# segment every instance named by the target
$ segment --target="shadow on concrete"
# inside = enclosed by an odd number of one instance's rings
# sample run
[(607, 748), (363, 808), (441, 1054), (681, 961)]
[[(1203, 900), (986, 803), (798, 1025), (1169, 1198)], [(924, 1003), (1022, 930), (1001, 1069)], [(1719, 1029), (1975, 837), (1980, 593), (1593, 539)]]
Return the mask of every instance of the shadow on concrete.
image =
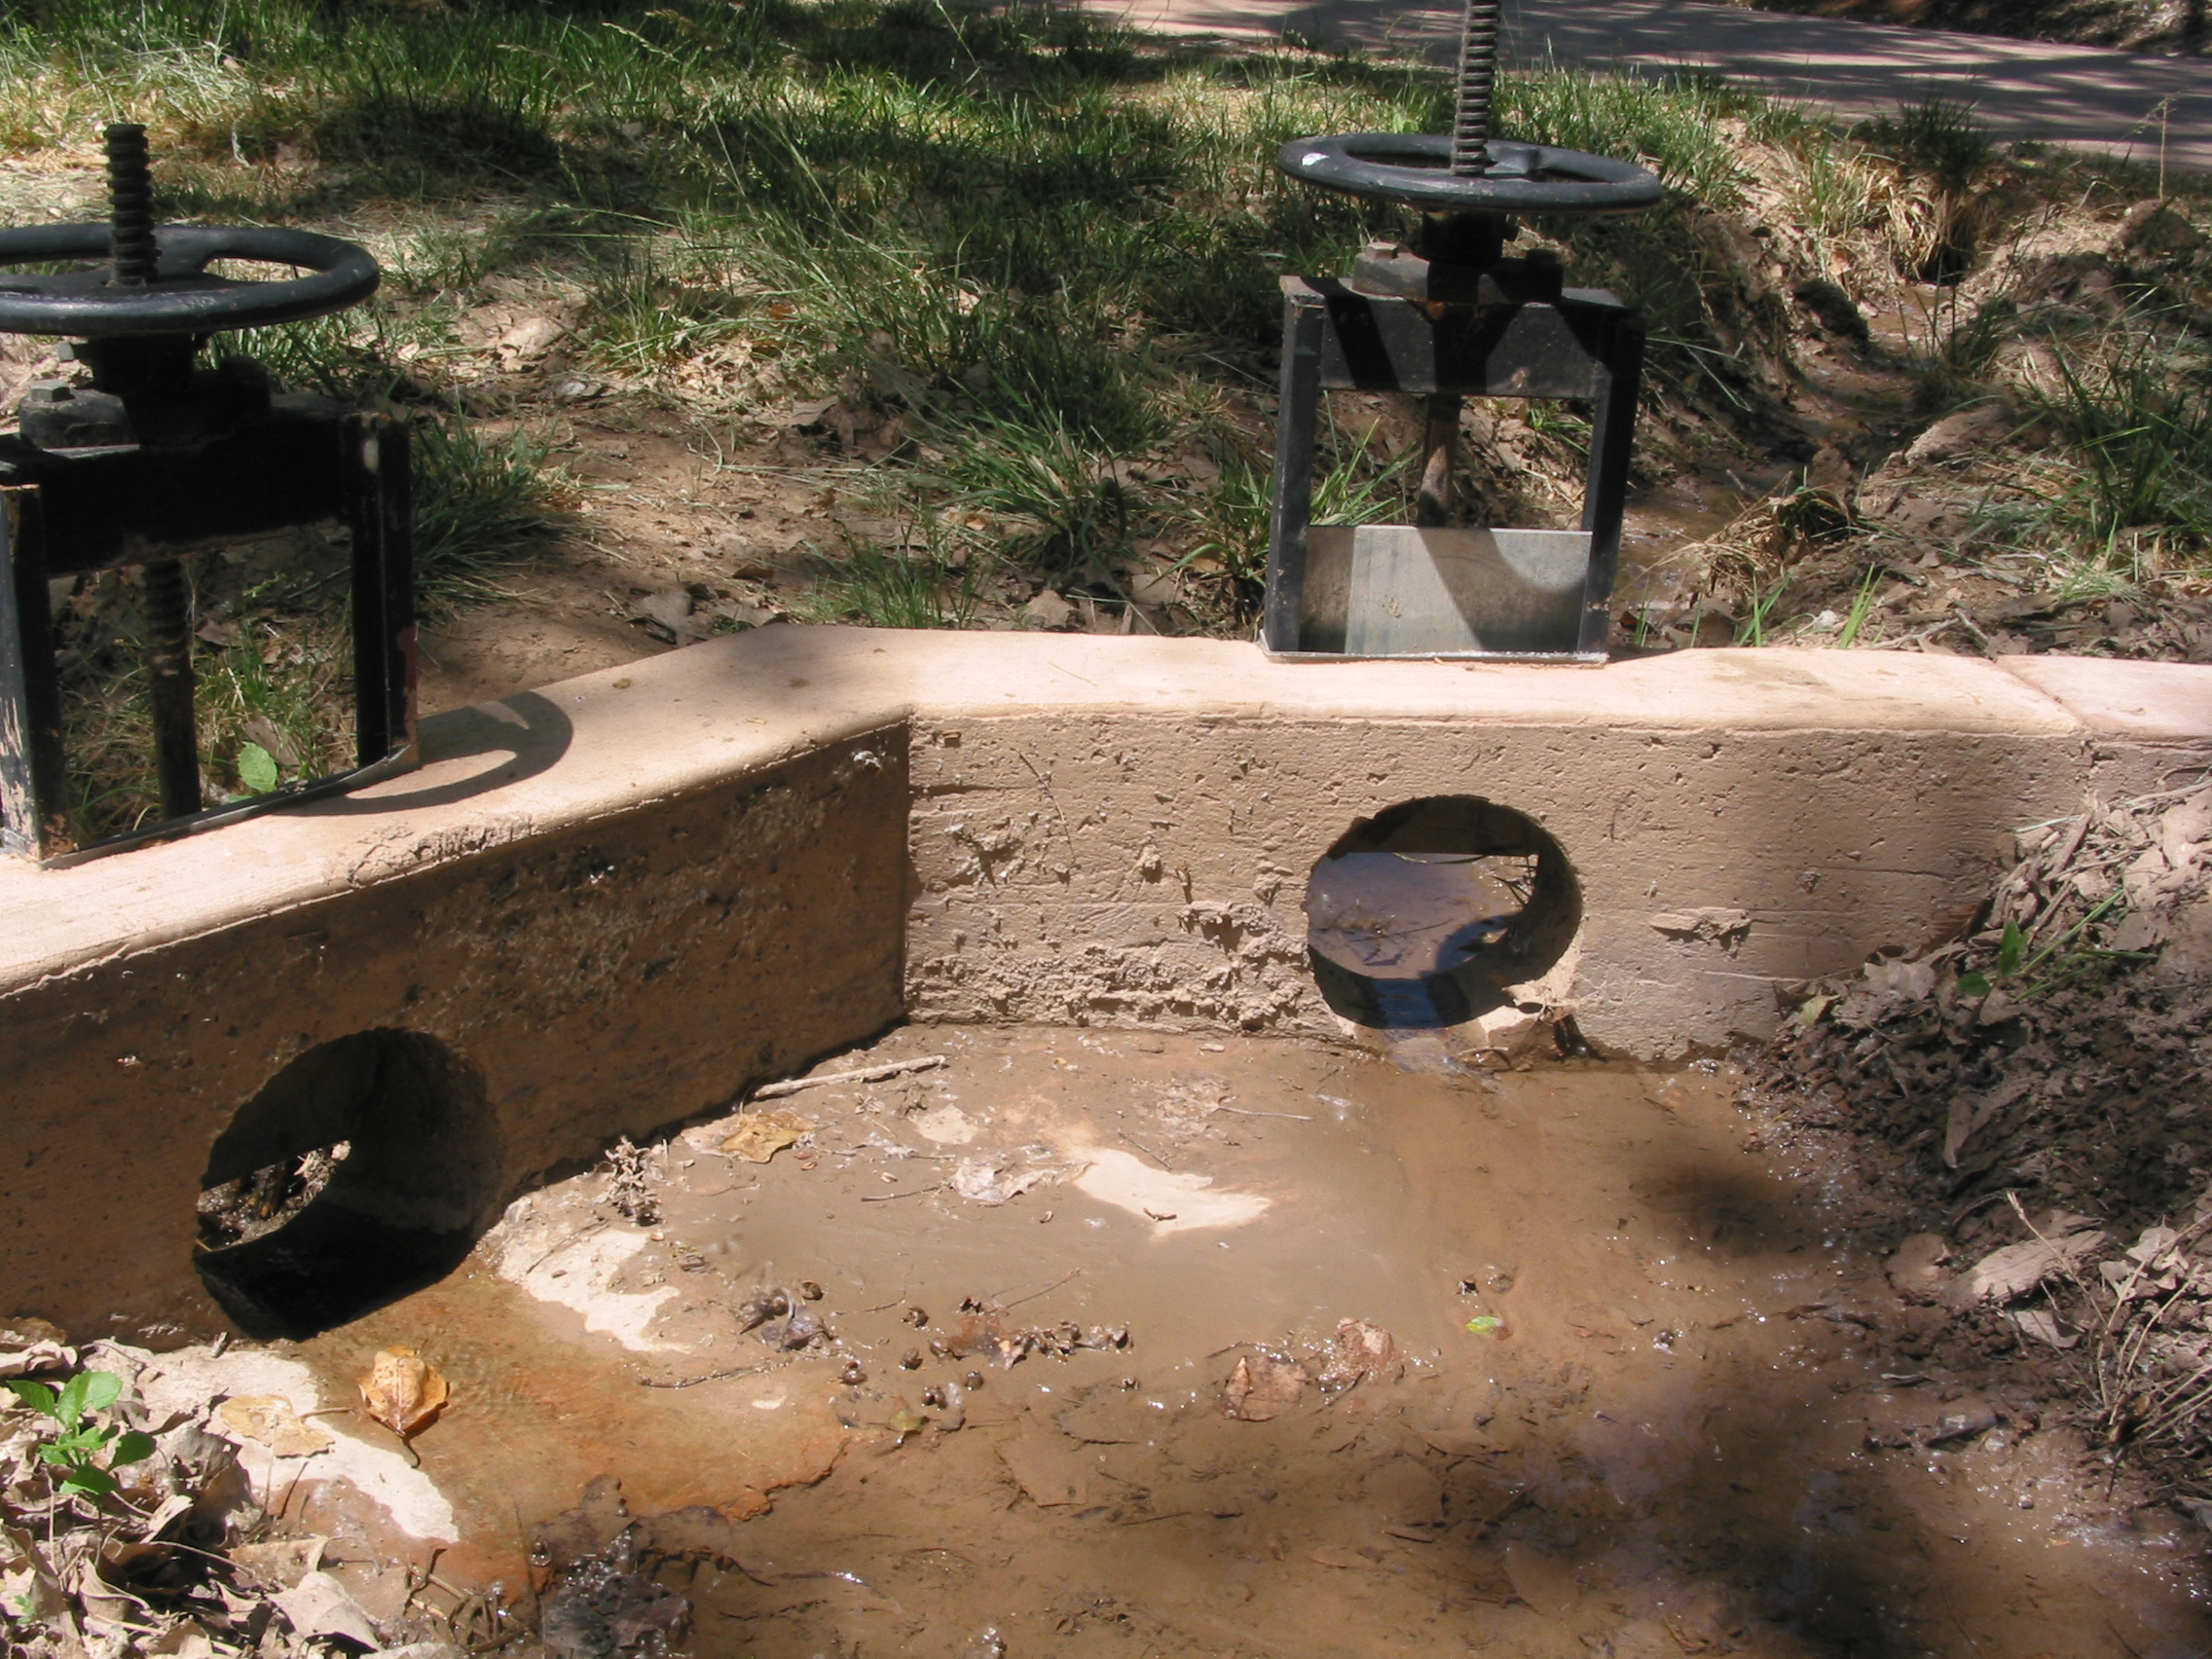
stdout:
[(525, 691), (494, 704), (476, 705), (431, 717), (421, 724), (424, 767), (449, 769), (444, 764), (479, 756), (506, 756), (507, 759), (459, 778), (393, 793), (393, 785), (320, 800), (295, 808), (295, 815), (344, 817), (380, 816), (454, 804), (489, 793), (550, 769), (567, 754), (573, 737), (572, 723), (554, 702), (535, 691)]

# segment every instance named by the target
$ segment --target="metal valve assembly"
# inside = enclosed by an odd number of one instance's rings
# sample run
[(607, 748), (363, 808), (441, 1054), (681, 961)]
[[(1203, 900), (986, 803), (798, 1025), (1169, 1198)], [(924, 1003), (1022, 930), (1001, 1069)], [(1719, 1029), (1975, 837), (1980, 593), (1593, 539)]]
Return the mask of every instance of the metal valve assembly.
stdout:
[[(15, 433), (0, 433), (0, 848), (50, 864), (143, 843), (405, 769), (414, 762), (414, 606), (406, 428), (383, 415), (350, 413), (320, 395), (276, 391), (259, 362), (235, 354), (203, 366), (201, 354), (210, 336), (320, 316), (362, 303), (381, 280), (377, 262), (357, 244), (297, 230), (156, 225), (144, 128), (119, 123), (105, 129), (111, 221), (0, 230), (0, 332), (69, 338), (91, 384), (40, 383), (20, 400)], [(350, 532), (356, 765), (240, 803), (204, 804), (195, 708), (190, 558), (233, 541), (334, 521)], [(161, 820), (85, 846), (73, 823), (50, 584), (66, 576), (130, 567), (139, 569)], [(273, 280), (244, 279), (210, 268), (242, 262), (303, 273)], [(68, 266), (67, 270), (18, 274), (10, 267)]]
[[(1281, 388), (1263, 646), (1280, 657), (1449, 657), (1602, 660), (1605, 647), (1643, 346), (1641, 318), (1608, 292), (1566, 287), (1560, 262), (1543, 252), (1506, 258), (1517, 215), (1634, 213), (1661, 200), (1661, 181), (1638, 164), (1491, 136), (1499, 15), (1497, 0), (1470, 0), (1464, 18), (1454, 131), (1449, 134), (1356, 133), (1292, 140), (1276, 158), (1282, 172), (1323, 188), (1404, 203), (1423, 214), (1416, 241), (1369, 243), (1345, 280), (1286, 276)], [(1460, 525), (1454, 477), (1462, 402), (1468, 397), (1585, 399), (1592, 407), (1592, 441), (1581, 526), (1572, 532)], [(1422, 400), (1422, 467), (1414, 525), (1313, 525), (1312, 477), (1322, 392), (1341, 389), (1410, 394)]]

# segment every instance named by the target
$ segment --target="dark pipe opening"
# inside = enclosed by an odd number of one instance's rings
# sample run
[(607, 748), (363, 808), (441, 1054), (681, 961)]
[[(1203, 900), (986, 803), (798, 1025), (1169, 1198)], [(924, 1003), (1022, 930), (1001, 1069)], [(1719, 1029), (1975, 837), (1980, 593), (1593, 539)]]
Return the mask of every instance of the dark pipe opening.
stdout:
[(202, 1183), (200, 1273), (211, 1294), (241, 1329), (258, 1338), (303, 1338), (335, 1327), (433, 1282), (461, 1263), (492, 1216), (499, 1196), (497, 1134), (481, 1078), (436, 1039), (398, 1030), (371, 1030), (319, 1045), (286, 1066), (240, 1112), (216, 1143)]
[(1309, 956), (1318, 986), (1332, 1010), (1356, 1023), (1382, 1028), (1430, 1028), (1462, 1023), (1506, 1004), (1506, 987), (1539, 977), (1564, 956), (1581, 922), (1579, 887), (1562, 849), (1537, 824), (1518, 811), (1476, 797), (1447, 796), (1411, 800), (1354, 824), (1310, 871), (1307, 900)]

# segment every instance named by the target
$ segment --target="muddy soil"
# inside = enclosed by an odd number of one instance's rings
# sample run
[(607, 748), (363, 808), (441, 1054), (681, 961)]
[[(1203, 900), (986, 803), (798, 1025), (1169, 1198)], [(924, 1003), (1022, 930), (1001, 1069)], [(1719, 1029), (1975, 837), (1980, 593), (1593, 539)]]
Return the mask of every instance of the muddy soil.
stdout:
[(1229, 1654), (2194, 1654), (2212, 1639), (2199, 1600), (2200, 1535), (2166, 1509), (2134, 1509), (2020, 1372), (2000, 1379), (1898, 1347), (1917, 1318), (1865, 1242), (1841, 1243), (1831, 1189), (1750, 1149), (1727, 1067), (1660, 1075), (1591, 1063), (1495, 1075), (1422, 1074), (1355, 1049), (1068, 1030), (904, 1029), (820, 1071), (944, 1057), (898, 1078), (799, 1090), (522, 1199), (449, 1281), (299, 1349), (316, 1372), (346, 1386), (382, 1346), (412, 1343), (451, 1380), (454, 1403), (415, 1447), (462, 1533), (441, 1575), (533, 1587), (551, 1652), (674, 1647), (703, 1655)]

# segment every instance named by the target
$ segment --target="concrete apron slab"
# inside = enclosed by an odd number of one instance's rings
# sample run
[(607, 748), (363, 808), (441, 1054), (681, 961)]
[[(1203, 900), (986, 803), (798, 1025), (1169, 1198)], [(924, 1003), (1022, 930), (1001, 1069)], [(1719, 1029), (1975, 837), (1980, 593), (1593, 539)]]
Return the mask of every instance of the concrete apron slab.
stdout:
[[(0, 1065), (8, 1078), (0, 1191), (11, 1304), (88, 1331), (203, 1331), (219, 1319), (194, 1274), (195, 1202), (224, 1130), (295, 1059), (354, 1033), (409, 1032), (408, 1064), (467, 1098), (468, 1127), (428, 1137), (456, 1166), (391, 1201), (472, 1235), (516, 1193), (606, 1146), (702, 1112), (892, 1020), (1029, 1020), (1342, 1036), (1308, 964), (1303, 898), (1311, 866), (1353, 823), (1423, 796), (1476, 796), (1528, 814), (1560, 843), (1578, 884), (1582, 922), (1567, 956), (1522, 1000), (1571, 1013), (1601, 1049), (1654, 1060), (1773, 1030), (1786, 986), (1963, 922), (2018, 826), (2071, 812), (2084, 789), (2135, 793), (2212, 760), (2212, 668), (1851, 652), (1695, 651), (1592, 669), (1443, 664), (1282, 665), (1234, 643), (771, 627), (426, 721), (424, 770), (347, 796), (67, 870), (0, 869)], [(1511, 1007), (1444, 1035), (1456, 1051), (1513, 1045), (1531, 1020)]]

